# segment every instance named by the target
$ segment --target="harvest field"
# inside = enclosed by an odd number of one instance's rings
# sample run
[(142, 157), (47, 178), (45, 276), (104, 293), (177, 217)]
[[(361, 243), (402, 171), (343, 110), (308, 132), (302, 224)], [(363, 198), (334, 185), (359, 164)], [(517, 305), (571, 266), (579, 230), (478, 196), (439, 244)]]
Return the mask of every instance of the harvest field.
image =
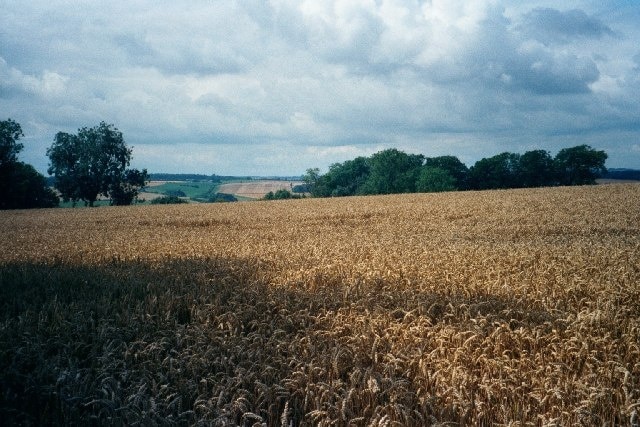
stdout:
[(638, 425), (640, 399), (640, 184), (302, 200), (205, 205), (140, 206), (0, 212), (3, 250), (0, 255), (0, 417), (7, 424), (214, 425), (356, 426), (485, 425)]

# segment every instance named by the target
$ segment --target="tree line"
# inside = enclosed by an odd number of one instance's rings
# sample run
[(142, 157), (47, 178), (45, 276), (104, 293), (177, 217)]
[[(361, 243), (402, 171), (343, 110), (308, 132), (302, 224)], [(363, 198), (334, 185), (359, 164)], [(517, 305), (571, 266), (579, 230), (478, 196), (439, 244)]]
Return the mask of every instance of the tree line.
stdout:
[(455, 156), (426, 157), (419, 154), (408, 154), (396, 149), (389, 149), (378, 152), (369, 157), (360, 157), (331, 165), (327, 173), (321, 175), (318, 168), (308, 169), (303, 177), (312, 195), (316, 197), (335, 197), (340, 196), (469, 190), (525, 188), (565, 185), (586, 185), (595, 184), (595, 180), (606, 172), (605, 163), (608, 156), (604, 151), (598, 151), (586, 144), (560, 150), (554, 158), (546, 150), (534, 150), (521, 154), (506, 152), (487, 158), (481, 159), (469, 168)]
[(0, 121), (0, 209), (40, 208), (58, 206), (60, 198), (66, 202), (72, 202), (74, 207), (80, 200), (90, 207), (101, 197), (108, 199), (111, 205), (128, 205), (133, 202), (148, 179), (148, 171), (128, 168), (133, 150), (127, 146), (121, 132), (113, 125), (102, 122), (97, 126), (90, 128), (85, 127), (78, 130), (77, 134), (58, 132), (47, 152), (50, 162), (48, 173), (54, 177), (54, 184), (58, 194), (50, 188), (46, 178), (30, 165), (18, 161), (18, 155), (24, 146), (19, 141), (24, 135), (20, 125), (12, 119)]
[[(455, 156), (426, 157), (419, 154), (408, 154), (396, 149), (383, 150), (368, 157), (361, 157), (331, 165), (327, 174), (321, 175), (318, 168), (308, 169), (303, 178), (306, 184), (305, 190), (317, 197), (492, 189), (594, 184), (596, 179), (607, 171), (604, 165), (608, 155), (585, 144), (563, 149), (553, 158), (548, 151), (536, 150), (520, 154), (506, 152), (480, 160), (469, 168)], [(122, 134), (114, 125), (101, 122), (98, 126), (79, 129), (76, 134), (58, 132), (47, 152), (50, 162), (48, 173), (53, 176), (57, 193), (50, 188), (48, 180), (31, 166), (18, 160), (18, 155), (24, 147), (19, 141), (24, 135), (18, 123), (10, 119), (0, 122), (0, 209), (34, 208), (58, 206), (60, 198), (75, 205), (80, 201), (91, 207), (100, 198), (107, 199), (111, 205), (131, 205), (150, 177), (147, 170), (129, 169), (132, 151), (126, 144)], [(285, 198), (282, 194), (275, 193), (268, 198)], [(219, 177), (215, 176), (207, 177), (213, 180)]]

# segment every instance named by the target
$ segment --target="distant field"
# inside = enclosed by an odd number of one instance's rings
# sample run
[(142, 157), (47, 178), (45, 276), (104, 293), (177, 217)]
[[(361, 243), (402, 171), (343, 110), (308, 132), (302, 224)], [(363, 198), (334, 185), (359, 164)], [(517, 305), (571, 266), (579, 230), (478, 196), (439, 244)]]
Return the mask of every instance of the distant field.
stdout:
[[(146, 193), (157, 194), (159, 198), (164, 195), (178, 195), (181, 197), (194, 200), (201, 199), (205, 199), (213, 193), (217, 192), (220, 183), (205, 181), (151, 181), (146, 187), (141, 197), (145, 198)], [(152, 197), (147, 198), (151, 199)]]
[(640, 184), (640, 181), (636, 180), (632, 180), (616, 179), (600, 178), (602, 179), (598, 179), (595, 181), (599, 184), (620, 184), (631, 183)]
[(249, 198), (258, 199), (262, 198), (269, 192), (275, 192), (282, 189), (291, 191), (295, 185), (303, 184), (303, 181), (261, 180), (258, 181), (235, 183), (222, 184), (219, 188), (219, 192), (231, 194)]
[(270, 192), (275, 192), (282, 189), (292, 191), (293, 186), (304, 183), (299, 181), (265, 180), (257, 180), (253, 181), (248, 181), (230, 182), (221, 184), (204, 181), (153, 181), (148, 184), (145, 192), (141, 193), (140, 197), (149, 200), (167, 194), (175, 194), (177, 191), (185, 195), (183, 197), (193, 199), (206, 198), (206, 195), (217, 192), (222, 193), (231, 194), (241, 199), (260, 199)]
[(640, 184), (613, 184), (599, 186), (323, 199), (284, 200), (275, 202), (114, 207), (0, 212), (3, 249), (0, 253), (0, 420), (7, 425), (189, 425), (348, 426), (511, 425), (516, 426), (632, 425), (640, 410)]

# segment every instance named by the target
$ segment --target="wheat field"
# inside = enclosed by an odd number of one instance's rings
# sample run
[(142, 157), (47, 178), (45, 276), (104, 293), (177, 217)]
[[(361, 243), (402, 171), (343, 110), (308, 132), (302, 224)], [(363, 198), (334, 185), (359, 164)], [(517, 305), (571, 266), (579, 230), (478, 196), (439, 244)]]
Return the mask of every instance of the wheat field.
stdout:
[(265, 426), (426, 426), (503, 425), (507, 426), (638, 425), (640, 408), (640, 184), (622, 185), (280, 201), (206, 205), (177, 205), (0, 212), (2, 250), (0, 260), (0, 418), (11, 424)]

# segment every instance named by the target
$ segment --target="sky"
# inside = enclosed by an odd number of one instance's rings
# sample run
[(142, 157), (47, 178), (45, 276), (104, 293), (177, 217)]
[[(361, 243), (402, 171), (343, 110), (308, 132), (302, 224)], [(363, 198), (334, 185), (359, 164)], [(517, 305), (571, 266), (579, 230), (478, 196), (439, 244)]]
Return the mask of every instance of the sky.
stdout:
[(76, 133), (79, 128), (96, 126), (102, 121), (117, 126), (133, 151), (132, 166), (154, 172), (266, 176), (299, 175), (316, 166), (324, 173), (331, 164), (392, 148), (429, 157), (453, 154), (470, 167), (478, 160), (506, 151), (520, 153), (541, 148), (555, 155), (560, 149), (585, 144), (608, 153), (607, 167), (640, 168), (640, 25), (640, 3), (635, 0), (602, 1), (486, 0), (192, 0), (183, 2), (159, 0), (121, 1), (0, 0), (0, 120), (11, 118), (22, 125), (24, 150), (19, 158), (45, 173), (48, 165), (47, 151), (57, 132)]

